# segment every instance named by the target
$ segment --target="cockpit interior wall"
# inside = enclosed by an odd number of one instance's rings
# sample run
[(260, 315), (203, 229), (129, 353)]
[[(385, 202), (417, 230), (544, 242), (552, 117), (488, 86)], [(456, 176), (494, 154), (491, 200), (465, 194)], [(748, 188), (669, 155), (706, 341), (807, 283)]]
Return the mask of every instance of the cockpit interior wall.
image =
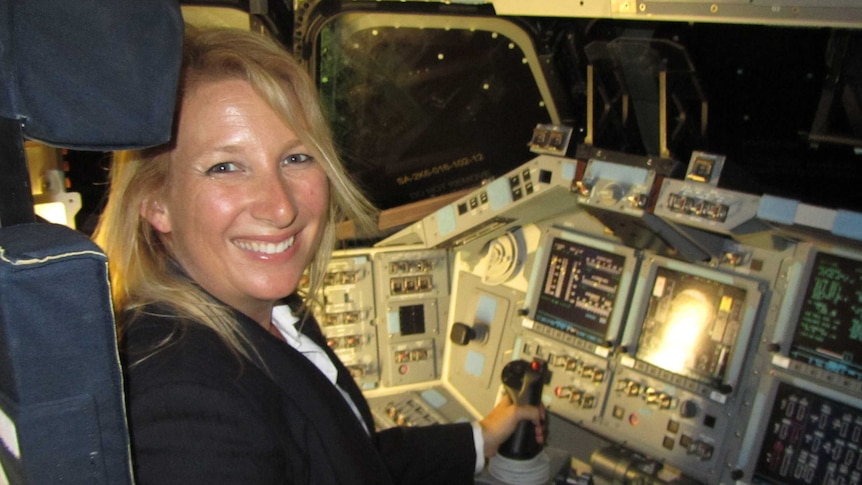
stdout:
[[(795, 484), (862, 483), (862, 203), (856, 195), (862, 178), (858, 163), (862, 145), (860, 23), (835, 21), (834, 8), (859, 16), (858, 6), (834, 0), (819, 18), (815, 7), (798, 1), (796, 24), (782, 5), (776, 22), (755, 2), (713, 2), (722, 21), (671, 14), (710, 6), (702, 2), (629, 2), (641, 17), (610, 9), (606, 15), (562, 15), (560, 4), (587, 13), (624, 2), (555, 2), (546, 16), (538, 11), (498, 15), (494, 4), (384, 1), (322, 1), (225, 4), (249, 13), (249, 28), (268, 30), (292, 49), (315, 76), (346, 165), (383, 210), (380, 239), (348, 241), (334, 255), (317, 312), (327, 339), (366, 393), (379, 426), (411, 426), (474, 419), (489, 411), (499, 397), (507, 363), (540, 361), (548, 370), (541, 398), (549, 412), (550, 438), (541, 456), (552, 470), (546, 483), (614, 483)], [(98, 214), (95, 175), (103, 169), (89, 157), (67, 152), (71, 188), (86, 195), (79, 222)], [(484, 484), (525, 483), (495, 474), (490, 466), (476, 481)], [(746, 8), (757, 9), (757, 18), (733, 17)], [(397, 223), (383, 224), (384, 216), (396, 213)], [(645, 16), (659, 6), (665, 17)]]

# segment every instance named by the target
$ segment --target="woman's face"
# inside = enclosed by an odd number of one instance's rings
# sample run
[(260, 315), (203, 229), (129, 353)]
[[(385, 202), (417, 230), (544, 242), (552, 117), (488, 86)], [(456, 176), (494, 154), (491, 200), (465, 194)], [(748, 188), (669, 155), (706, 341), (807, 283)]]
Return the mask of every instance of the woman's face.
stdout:
[(263, 324), (269, 322), (272, 302), (295, 291), (304, 270), (316, 252), (327, 219), (328, 183), (325, 173), (296, 135), (252, 88), (249, 83), (239, 80), (203, 82), (187, 95), (182, 105), (175, 148), (170, 154), (169, 182), (163, 194), (154, 195), (142, 208), (142, 214), (163, 236), (175, 258), (195, 281), (217, 298)]

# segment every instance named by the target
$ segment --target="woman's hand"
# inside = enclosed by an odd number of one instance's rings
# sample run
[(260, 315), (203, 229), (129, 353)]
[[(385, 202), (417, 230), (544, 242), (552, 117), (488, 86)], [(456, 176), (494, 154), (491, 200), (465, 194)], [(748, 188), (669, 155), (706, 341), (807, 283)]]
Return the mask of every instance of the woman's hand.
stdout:
[(518, 406), (514, 404), (508, 395), (504, 395), (495, 407), (485, 418), (480, 421), (484, 443), (484, 452), (486, 459), (496, 455), (500, 445), (508, 439), (515, 430), (519, 422), (523, 420), (531, 420), (535, 426), (537, 443), (544, 443), (545, 438), (544, 434), (545, 410), (543, 406)]

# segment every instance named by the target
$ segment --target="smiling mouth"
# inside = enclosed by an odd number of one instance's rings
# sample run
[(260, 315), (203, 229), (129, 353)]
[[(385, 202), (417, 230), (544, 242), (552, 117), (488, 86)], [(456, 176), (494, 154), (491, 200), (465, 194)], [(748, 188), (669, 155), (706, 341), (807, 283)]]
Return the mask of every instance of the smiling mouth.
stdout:
[(281, 253), (290, 248), (294, 244), (295, 237), (292, 237), (280, 243), (269, 243), (249, 241), (236, 241), (235, 244), (240, 248), (244, 250), (256, 252), (271, 255)]

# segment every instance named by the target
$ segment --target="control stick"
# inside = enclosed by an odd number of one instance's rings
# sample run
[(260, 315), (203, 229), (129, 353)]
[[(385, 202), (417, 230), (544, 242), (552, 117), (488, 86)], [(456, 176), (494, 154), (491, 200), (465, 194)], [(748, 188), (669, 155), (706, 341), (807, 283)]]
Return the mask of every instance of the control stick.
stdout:
[[(506, 392), (513, 402), (518, 405), (531, 405), (538, 406), (541, 402), (542, 391), (549, 378), (547, 363), (539, 360), (528, 362), (524, 360), (510, 361), (502, 370), (502, 381)], [(523, 420), (517, 426), (513, 434), (498, 448), (498, 453), (507, 458), (517, 460), (528, 460), (539, 454), (542, 450), (542, 446), (535, 440), (535, 424), (529, 420)]]

